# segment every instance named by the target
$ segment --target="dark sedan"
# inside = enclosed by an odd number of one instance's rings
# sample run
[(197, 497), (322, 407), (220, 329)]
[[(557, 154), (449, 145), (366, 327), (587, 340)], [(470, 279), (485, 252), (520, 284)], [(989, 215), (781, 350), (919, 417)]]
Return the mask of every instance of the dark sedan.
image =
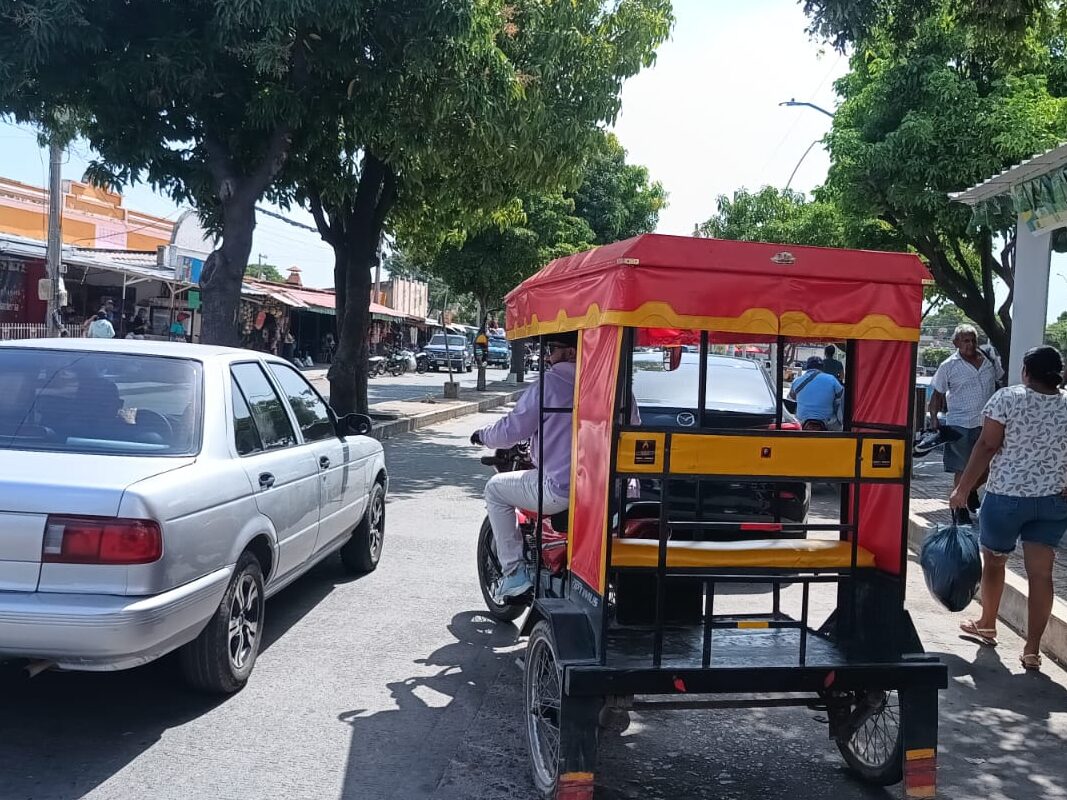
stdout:
[[(802, 522), (806, 520), (809, 504), (809, 486), (802, 482), (760, 482), (704, 479), (700, 481), (672, 480), (669, 487), (672, 518), (717, 522)], [(776, 420), (774, 386), (765, 370), (753, 360), (709, 354), (704, 427), (728, 429), (774, 429)], [(697, 426), (699, 371), (699, 354), (683, 353), (677, 369), (670, 370), (661, 352), (634, 353), (634, 394), (640, 409), (642, 425), (681, 429)], [(641, 499), (658, 500), (660, 495), (659, 480), (642, 480)], [(798, 427), (795, 418), (785, 410), (782, 427)]]

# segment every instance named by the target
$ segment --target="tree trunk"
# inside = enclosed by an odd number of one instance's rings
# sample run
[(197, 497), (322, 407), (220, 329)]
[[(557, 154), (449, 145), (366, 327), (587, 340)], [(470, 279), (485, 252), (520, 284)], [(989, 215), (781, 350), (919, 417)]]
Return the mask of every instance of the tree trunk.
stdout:
[(334, 204), (323, 201), (322, 192), (313, 187), (309, 191), (311, 210), (323, 239), (335, 250), (335, 296), (337, 312), (338, 346), (327, 376), (331, 387), (330, 404), (338, 414), (367, 413), (369, 408), (367, 388), (368, 352), (372, 271), (387, 216), (396, 199), (396, 177), (388, 166), (369, 152), (364, 158), (353, 201)]
[(330, 382), (330, 404), (339, 415), (353, 412), (367, 413), (369, 409), (368, 392), (368, 338), (370, 323), (369, 305), (372, 282), (371, 274), (373, 245), (368, 256), (345, 242), (335, 246), (335, 264), (343, 264), (343, 280), (337, 284), (345, 287), (346, 303), (337, 307), (338, 323), (340, 337), (333, 361), (327, 375)]
[[(274, 179), (284, 163), (290, 146), (290, 132), (287, 125), (279, 125), (270, 134), (259, 162), (249, 171), (239, 170), (229, 149), (223, 143), (226, 137), (206, 136), (204, 142), (207, 153), (207, 166), (216, 184), (218, 198), (222, 205), (222, 239), (220, 247), (209, 256), (203, 270), (200, 285), (203, 291), (201, 337), (203, 343), (240, 347), (241, 339), (237, 325), (242, 281), (251, 251), (253, 234), (256, 222), (255, 205)], [(303, 77), (302, 48), (297, 48), (300, 67), (295, 70)]]
[(242, 345), (237, 323), (242, 281), (252, 246), (252, 240), (255, 224), (255, 200), (233, 198), (223, 208), (223, 236), (219, 247), (210, 254), (204, 265), (200, 283), (203, 294), (200, 342), (237, 347)]

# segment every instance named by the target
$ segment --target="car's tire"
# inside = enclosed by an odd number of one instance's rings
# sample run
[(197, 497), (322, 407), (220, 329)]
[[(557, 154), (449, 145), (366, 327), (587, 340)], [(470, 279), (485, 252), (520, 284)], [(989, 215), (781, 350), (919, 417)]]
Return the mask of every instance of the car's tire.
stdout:
[(251, 674), (263, 636), (264, 610), (264, 578), (260, 562), (251, 552), (245, 551), (238, 559), (233, 576), (216, 611), (198, 637), (180, 649), (180, 663), (185, 680), (194, 688), (214, 694), (232, 694), (243, 687)]
[(381, 482), (376, 482), (371, 490), (367, 508), (363, 518), (354, 530), (350, 539), (340, 548), (340, 557), (347, 570), (355, 574), (364, 574), (375, 570), (378, 565), (384, 543), (385, 529), (385, 489)]
[(483, 523), (479, 533), (476, 552), (479, 586), (490, 617), (501, 622), (512, 622), (527, 610), (528, 604), (513, 604), (497, 603), (493, 597), (495, 586), (501, 579), (499, 563), (496, 554), (494, 540), (488, 517)]

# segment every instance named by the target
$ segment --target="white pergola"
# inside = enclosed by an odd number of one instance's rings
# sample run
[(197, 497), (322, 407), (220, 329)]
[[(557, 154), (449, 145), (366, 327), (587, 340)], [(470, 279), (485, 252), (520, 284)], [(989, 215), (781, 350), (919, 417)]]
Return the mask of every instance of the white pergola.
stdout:
[[(1023, 207), (1014, 202), (1010, 204), (1017, 216), (1017, 236), (1010, 359), (1008, 381), (1014, 383), (1020, 380), (1023, 356), (1027, 350), (1043, 343), (1046, 328), (1051, 260), (1051, 237), (1054, 230), (1067, 224), (1056, 215), (1042, 219), (1036, 216), (1036, 209)], [(952, 199), (975, 208), (987, 203), (1015, 200), (1020, 188), (1067, 168), (1067, 144), (1063, 144), (1000, 173), (962, 192), (951, 194)]]

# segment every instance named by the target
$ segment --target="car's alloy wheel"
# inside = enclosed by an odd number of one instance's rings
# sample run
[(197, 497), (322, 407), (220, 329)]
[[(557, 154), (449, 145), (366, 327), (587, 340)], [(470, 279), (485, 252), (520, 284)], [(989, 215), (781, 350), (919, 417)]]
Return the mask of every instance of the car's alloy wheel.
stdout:
[(218, 607), (199, 636), (180, 650), (181, 666), (186, 679), (192, 686), (211, 693), (226, 694), (236, 692), (244, 686), (252, 671), (261, 645), (265, 609), (263, 572), (259, 560), (247, 550), (239, 558), (229, 585)]
[(231, 664), (235, 671), (241, 670), (255, 654), (259, 647), (260, 626), (263, 606), (259, 587), (251, 574), (245, 573), (240, 578), (230, 604), (229, 633), (229, 652)]
[(377, 567), (384, 546), (385, 528), (385, 489), (381, 482), (376, 482), (372, 488), (366, 512), (350, 538), (340, 549), (341, 559), (348, 570), (356, 574), (361, 574), (373, 571)]

